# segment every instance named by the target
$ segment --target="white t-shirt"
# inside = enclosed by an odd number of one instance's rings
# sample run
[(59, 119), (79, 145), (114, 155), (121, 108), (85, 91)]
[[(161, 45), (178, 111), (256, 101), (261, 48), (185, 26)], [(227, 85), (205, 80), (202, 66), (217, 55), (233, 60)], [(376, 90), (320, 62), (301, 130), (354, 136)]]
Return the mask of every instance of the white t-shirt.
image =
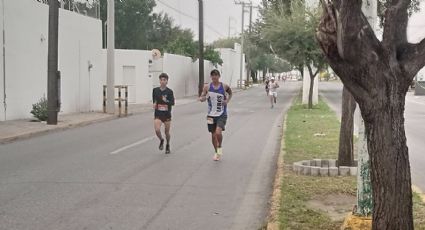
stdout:
[(278, 86), (277, 82), (271, 83), (273, 82), (269, 82), (269, 88), (270, 92), (276, 92), (276, 89), (280, 86)]

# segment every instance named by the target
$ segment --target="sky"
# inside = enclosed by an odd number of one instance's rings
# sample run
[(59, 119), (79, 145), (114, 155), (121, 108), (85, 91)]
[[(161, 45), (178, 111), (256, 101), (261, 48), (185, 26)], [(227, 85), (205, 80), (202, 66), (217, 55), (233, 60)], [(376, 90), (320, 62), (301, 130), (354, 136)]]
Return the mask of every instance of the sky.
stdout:
[(417, 43), (424, 38), (425, 38), (425, 1), (421, 0), (421, 11), (417, 13), (413, 14), (409, 21), (408, 28), (408, 38), (409, 42), (416, 43)]
[[(220, 38), (226, 38), (229, 34), (229, 20), (230, 22), (230, 36), (238, 36), (241, 30), (242, 6), (235, 4), (234, 0), (203, 0), (204, 8), (204, 37), (206, 42), (209, 43)], [(194, 32), (196, 41), (198, 38), (198, 0), (155, 0), (157, 5), (154, 10), (154, 12), (165, 12), (173, 18), (175, 24), (190, 29)], [(245, 15), (245, 28), (247, 28), (249, 24), (249, 11)], [(251, 0), (253, 6), (258, 6), (261, 0)], [(258, 16), (257, 10), (253, 9), (253, 22)], [(245, 0), (246, 3), (250, 1)]]
[[(220, 38), (226, 38), (229, 34), (229, 26), (230, 28), (230, 36), (238, 36), (241, 30), (241, 25), (242, 9), (241, 5), (237, 5), (234, 0), (203, 0), (204, 4), (204, 37), (206, 42), (209, 43)], [(154, 10), (154, 12), (165, 12), (173, 18), (176, 25), (180, 25), (181, 27), (191, 29), (195, 35), (195, 39), (198, 39), (198, 0), (156, 0), (157, 5)], [(412, 15), (409, 21), (408, 34), (409, 41), (414, 43), (418, 42), (425, 37), (425, 0), (421, 0), (421, 11)], [(249, 19), (249, 13), (245, 13), (245, 28), (247, 28)], [(257, 10), (253, 8), (253, 22), (257, 19), (258, 15)], [(260, 4), (260, 0), (251, 0), (253, 6), (257, 6)], [(248, 0), (244, 2), (249, 2)]]

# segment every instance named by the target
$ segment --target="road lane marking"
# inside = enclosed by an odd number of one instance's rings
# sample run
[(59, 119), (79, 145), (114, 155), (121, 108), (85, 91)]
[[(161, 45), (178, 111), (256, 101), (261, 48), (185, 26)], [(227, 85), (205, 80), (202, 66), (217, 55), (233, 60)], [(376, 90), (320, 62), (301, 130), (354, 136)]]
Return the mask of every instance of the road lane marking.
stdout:
[(114, 155), (124, 151), (128, 149), (132, 148), (138, 145), (145, 143), (154, 139), (156, 137), (154, 136), (150, 136), (152, 137), (145, 138), (139, 141), (129, 145), (125, 146), (114, 151), (110, 153), (110, 155)]

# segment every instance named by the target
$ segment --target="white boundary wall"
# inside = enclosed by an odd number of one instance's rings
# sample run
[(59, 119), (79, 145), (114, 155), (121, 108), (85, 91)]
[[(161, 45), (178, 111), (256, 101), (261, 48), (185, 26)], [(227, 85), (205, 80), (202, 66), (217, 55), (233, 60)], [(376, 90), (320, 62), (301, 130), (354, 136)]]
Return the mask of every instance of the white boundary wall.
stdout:
[[(6, 93), (7, 111), (5, 117), (3, 105), (0, 109), (0, 120), (7, 120), (31, 117), (32, 104), (38, 101), (43, 95), (47, 95), (48, 10), (48, 6), (33, 0), (5, 0), (6, 66)], [(100, 110), (102, 105), (101, 70), (101, 21), (64, 10), (60, 10), (59, 19), (59, 68), (62, 80), (61, 95), (62, 105), (61, 112), (67, 113), (72, 112), (83, 112), (91, 110)], [(89, 73), (88, 62), (92, 63), (93, 67)], [(0, 98), (3, 103), (3, 91)], [(3, 72), (1, 76), (3, 81)]]
[[(115, 52), (115, 85), (131, 85), (126, 80), (124, 76), (124, 68), (128, 67), (132, 68), (133, 66), (135, 70), (135, 83), (134, 87), (130, 86), (129, 89), (129, 98), (134, 96), (136, 100), (134, 103), (144, 103), (148, 102), (151, 97), (152, 87), (152, 80), (149, 76), (148, 71), (148, 66), (149, 60), (151, 56), (151, 52), (142, 50), (124, 50), (117, 49)], [(106, 69), (107, 55), (106, 50), (102, 50), (102, 57), (102, 74), (103, 78), (102, 85), (106, 85)], [(134, 93), (137, 95), (130, 95)]]
[[(159, 86), (159, 81), (158, 76), (149, 77), (149, 59), (151, 59), (151, 52), (143, 50), (115, 50), (115, 85), (127, 85), (124, 75), (124, 67), (135, 68), (135, 82), (134, 87), (129, 88), (129, 98), (134, 91), (136, 94), (134, 103), (139, 104), (151, 102), (152, 88)], [(198, 91), (198, 74), (199, 64), (198, 60), (192, 63), (192, 59), (188, 57), (166, 53), (163, 57), (163, 72), (167, 73), (169, 77), (168, 87), (172, 89), (176, 98), (180, 98), (184, 97), (197, 95)], [(215, 68), (210, 61), (204, 61), (204, 82), (209, 82), (209, 74), (211, 70)], [(104, 67), (102, 72), (102, 76), (106, 76), (106, 50), (103, 50), (102, 61)], [(102, 84), (102, 85), (106, 84), (106, 78), (104, 78)], [(219, 65), (219, 70), (221, 70)]]
[[(5, 0), (6, 62), (6, 95), (7, 111), (3, 105), (3, 74), (2, 55), (0, 55), (0, 121), (17, 119), (32, 118), (30, 112), (34, 103), (38, 102), (40, 98), (47, 95), (48, 12), (48, 5), (31, 0)], [(106, 51), (102, 49), (102, 24), (100, 20), (87, 17), (68, 11), (60, 9), (59, 14), (59, 69), (61, 73), (61, 100), (62, 104), (61, 113), (98, 111), (102, 110), (103, 86), (106, 82)], [(151, 51), (135, 50), (115, 50), (115, 85), (130, 84), (129, 95), (133, 103), (147, 103), (151, 101), (152, 88), (160, 83), (156, 77), (149, 78), (149, 60), (151, 56)], [(198, 61), (192, 62), (192, 58), (170, 54), (165, 54), (163, 58), (163, 71), (170, 76), (169, 85), (173, 90), (177, 98), (198, 95)], [(221, 81), (228, 84), (232, 87), (236, 87), (239, 79), (240, 63), (240, 46), (235, 43), (235, 49), (220, 49), (221, 56), (224, 62), (222, 66), (216, 67), (221, 73)], [(210, 82), (209, 74), (211, 70), (216, 68), (208, 61), (204, 61), (204, 83)], [(0, 31), (3, 22), (0, 16)], [(132, 75), (130, 80), (123, 75)], [(88, 69), (91, 63), (92, 68)], [(0, 9), (2, 13), (2, 4)]]
[[(231, 86), (232, 87), (237, 87), (238, 82), (240, 79), (240, 45), (236, 43), (235, 44), (235, 48), (233, 49), (226, 48), (216, 49), (221, 55), (223, 62), (222, 68), (221, 81)], [(244, 72), (243, 76), (243, 80), (246, 80), (247, 76), (246, 74), (246, 70), (245, 65), (243, 69)], [(243, 57), (243, 63), (245, 63), (245, 54)]]

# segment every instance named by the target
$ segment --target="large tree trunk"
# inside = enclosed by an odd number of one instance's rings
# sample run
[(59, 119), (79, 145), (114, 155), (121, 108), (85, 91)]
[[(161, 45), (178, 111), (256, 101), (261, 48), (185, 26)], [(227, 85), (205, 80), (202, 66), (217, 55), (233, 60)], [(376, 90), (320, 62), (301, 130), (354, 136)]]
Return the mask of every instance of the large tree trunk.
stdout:
[[(373, 220), (373, 229), (413, 229), (411, 177), (408, 151), (405, 134), (404, 120), (405, 92), (398, 92), (389, 97), (385, 94), (381, 94), (377, 100), (379, 109), (374, 109), (369, 119), (365, 120), (366, 128), (366, 134), (368, 138), (368, 148), (370, 153), (371, 171), (371, 178), (373, 186), (373, 199), (374, 203)], [(389, 88), (388, 92), (392, 91)]]
[(342, 96), (342, 110), (340, 131), (339, 148), (338, 160), (339, 166), (353, 166), (354, 164), (353, 138), (354, 124), (354, 114), (356, 106), (355, 100), (349, 91), (344, 86)]
[(362, 11), (362, 0), (323, 0), (324, 6), (324, 11), (317, 34), (317, 38), (328, 62), (358, 103), (364, 120), (371, 166), (371, 176), (373, 196), (373, 230), (400, 230), (413, 230), (411, 179), (408, 151), (405, 134), (404, 121), (405, 96), (413, 78), (425, 64), (425, 39), (416, 44), (412, 44), (407, 41), (408, 8), (411, 1), (407, 0), (399, 0), (387, 1), (388, 7), (385, 17), (384, 33), (382, 41), (378, 40)]

